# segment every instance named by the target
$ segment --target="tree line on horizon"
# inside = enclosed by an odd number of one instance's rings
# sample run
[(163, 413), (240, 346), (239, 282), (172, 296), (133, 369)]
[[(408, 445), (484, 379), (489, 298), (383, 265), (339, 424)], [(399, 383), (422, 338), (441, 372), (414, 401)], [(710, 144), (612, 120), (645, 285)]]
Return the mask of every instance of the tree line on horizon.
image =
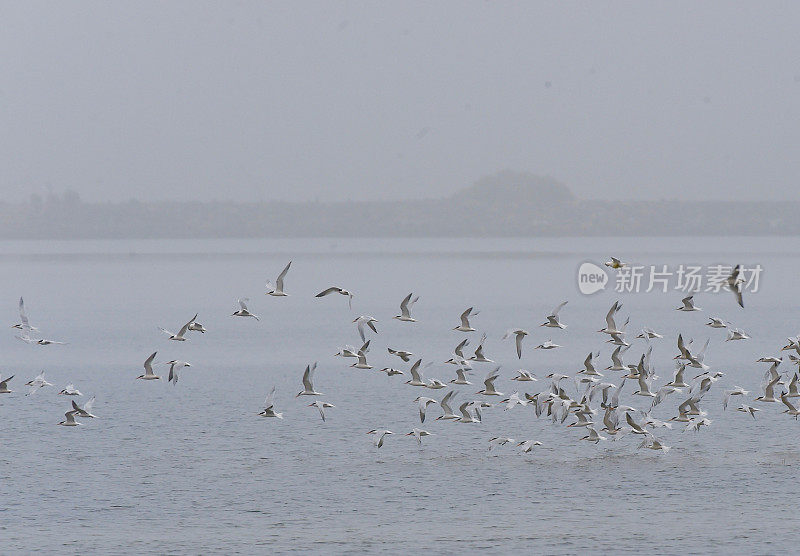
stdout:
[(86, 203), (72, 190), (59, 195), (50, 192), (45, 198), (33, 193), (26, 203), (0, 202), (0, 238), (11, 239), (306, 237), (408, 237), (618, 236), (634, 234), (647, 236), (724, 235), (798, 235), (800, 230), (795, 214), (800, 202), (632, 201), (581, 200), (574, 197), (567, 187), (551, 178), (502, 171), (448, 197), (438, 199), (390, 201), (294, 202), (215, 202), (181, 201), (151, 202), (134, 200), (112, 203)]

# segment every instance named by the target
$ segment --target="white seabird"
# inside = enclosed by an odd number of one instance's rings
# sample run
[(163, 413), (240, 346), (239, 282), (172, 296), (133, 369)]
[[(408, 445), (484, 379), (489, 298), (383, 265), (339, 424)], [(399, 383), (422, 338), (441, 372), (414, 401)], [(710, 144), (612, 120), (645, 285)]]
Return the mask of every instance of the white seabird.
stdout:
[(277, 296), (287, 296), (288, 294), (284, 292), (284, 279), (290, 268), (292, 261), (290, 261), (283, 270), (277, 277), (275, 287), (269, 282), (266, 283), (266, 295)]

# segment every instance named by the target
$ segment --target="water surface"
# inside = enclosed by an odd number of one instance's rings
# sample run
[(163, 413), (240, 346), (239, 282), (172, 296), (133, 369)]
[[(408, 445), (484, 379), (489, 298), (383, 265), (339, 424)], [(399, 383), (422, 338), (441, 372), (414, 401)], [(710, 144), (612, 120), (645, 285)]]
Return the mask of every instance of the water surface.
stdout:
[[(786, 337), (798, 333), (797, 312), (791, 297), (800, 265), (795, 238), (679, 239), (551, 239), (108, 241), (74, 242), (0, 242), (0, 322), (17, 323), (17, 297), (24, 295), (31, 320), (45, 336), (69, 342), (66, 346), (33, 347), (15, 339), (11, 328), (0, 339), (0, 375), (14, 374), (13, 394), (1, 396), (0, 523), (5, 551), (228, 553), (394, 553), (424, 550), (445, 554), (463, 550), (548, 552), (774, 553), (792, 550), (798, 425), (774, 404), (764, 404), (756, 420), (721, 406), (722, 390), (737, 383), (756, 395), (764, 368), (753, 362), (762, 355), (777, 354)], [(487, 332), (486, 354), (503, 366), (497, 386), (502, 392), (542, 390), (546, 383), (512, 383), (513, 370), (522, 366), (542, 376), (552, 371), (575, 374), (589, 350), (599, 350), (605, 367), (611, 350), (599, 330), (606, 310), (619, 297), (635, 331), (650, 325), (666, 335), (652, 345), (660, 384), (669, 379), (678, 331), (701, 342), (711, 337), (707, 363), (726, 374), (701, 403), (714, 423), (703, 432), (657, 431), (672, 450), (666, 454), (637, 449), (637, 437), (594, 445), (578, 441), (584, 432), (536, 419), (530, 408), (488, 409), (481, 424), (467, 425), (432, 420), (440, 412), (432, 405), (423, 446), (402, 434), (419, 425), (415, 396), (445, 394), (404, 385), (405, 379), (348, 367), (354, 361), (331, 356), (345, 343), (360, 344), (352, 319), (366, 313), (380, 320), (369, 359), (375, 367), (409, 367), (386, 353), (386, 346), (407, 349), (432, 362), (425, 376), (453, 379), (452, 366), (442, 364), (460, 340)], [(703, 313), (675, 312), (681, 293), (579, 295), (574, 272), (583, 260), (601, 261), (611, 253), (642, 264), (762, 264), (761, 291), (746, 298), (747, 310), (737, 308), (730, 294), (696, 296)], [(24, 383), (42, 370), (59, 389), (71, 381), (87, 396), (96, 395), (95, 418), (76, 428), (57, 427), (70, 402), (50, 387), (26, 398)], [(161, 361), (177, 358), (192, 362), (177, 385), (136, 380), (145, 357), (157, 349)], [(315, 385), (335, 407), (324, 424), (307, 398), (295, 399), (304, 366), (319, 360)], [(729, 319), (753, 335), (750, 341), (724, 343), (724, 333), (702, 325), (709, 313)], [(167, 341), (157, 326), (175, 330), (195, 313), (210, 331), (181, 343)], [(487, 439), (501, 434), (545, 443), (529, 456), (509, 447), (487, 452)], [(265, 280), (274, 278), (290, 258), (294, 261), (286, 283), (289, 298), (263, 296)], [(400, 300), (411, 290), (420, 295), (413, 324), (394, 321)], [(275, 384), (284, 420), (258, 418), (266, 392)], [(552, 307), (565, 298), (565, 332), (537, 327)], [(511, 326), (529, 329), (521, 362), (502, 335)], [(356, 292), (352, 312), (342, 297), (313, 298), (315, 293), (335, 283)], [(479, 309), (471, 336), (451, 331), (468, 305)], [(236, 297), (251, 297), (250, 308), (262, 321), (232, 318)], [(489, 366), (476, 365), (472, 386), (459, 387), (461, 400), (473, 399)], [(365, 431), (386, 427), (397, 433), (378, 451)], [(680, 401), (677, 394), (653, 411), (658, 418), (671, 417)], [(547, 352), (530, 349), (548, 338), (565, 347)], [(625, 358), (634, 362), (646, 347), (638, 339)], [(640, 408), (648, 403), (625, 394), (622, 399)]]

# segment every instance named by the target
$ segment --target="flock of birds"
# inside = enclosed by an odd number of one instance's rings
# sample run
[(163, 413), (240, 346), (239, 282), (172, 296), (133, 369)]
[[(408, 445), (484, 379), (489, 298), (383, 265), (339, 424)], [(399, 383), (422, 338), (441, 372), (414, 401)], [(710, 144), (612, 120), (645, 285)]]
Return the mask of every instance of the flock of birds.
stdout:
[[(525, 369), (518, 369), (509, 379), (519, 384), (540, 382), (547, 387), (534, 393), (513, 391), (509, 396), (499, 391), (495, 385), (501, 370), (484, 352), (487, 335), (483, 333), (471, 354), (465, 350), (470, 343), (469, 337), (460, 341), (445, 364), (452, 365), (456, 377), (448, 381), (424, 377), (424, 370), (431, 366), (409, 351), (387, 347), (388, 355), (409, 366), (407, 370), (389, 366), (374, 370), (393, 376), (408, 377), (407, 386), (431, 390), (448, 390), (438, 399), (420, 394), (411, 402), (417, 404), (420, 426), (412, 426), (406, 436), (413, 436), (421, 446), (422, 438), (433, 434), (422, 428), (430, 406), (438, 406), (442, 412), (434, 420), (465, 424), (481, 423), (483, 411), (493, 407), (530, 411), (537, 418), (545, 417), (555, 424), (586, 431), (580, 440), (596, 443), (632, 434), (641, 439), (637, 447), (666, 452), (670, 449), (655, 433), (679, 424), (686, 430), (697, 431), (712, 424), (701, 407), (712, 386), (725, 375), (711, 369), (705, 358), (709, 340), (701, 348), (678, 333), (674, 372), (669, 381), (658, 386), (652, 359), (652, 342), (664, 338), (663, 334), (646, 327), (634, 338), (643, 340), (645, 348), (635, 364), (622, 361), (632, 344), (625, 331), (631, 317), (621, 322), (622, 303), (616, 301), (605, 315), (605, 326), (597, 331), (613, 348), (610, 365), (602, 370), (618, 375), (616, 380), (608, 378), (598, 370), (599, 352), (590, 352), (583, 362), (582, 368), (572, 375), (553, 372), (540, 377)], [(779, 370), (783, 357), (763, 356), (756, 361), (769, 365), (761, 382), (759, 395), (746, 402), (749, 391), (737, 385), (723, 390), (722, 401), (725, 410), (733, 396), (743, 400), (736, 410), (755, 418), (761, 404), (783, 404), (785, 414), (798, 419), (800, 412), (791, 400), (800, 397), (799, 372), (789, 373)], [(366, 336), (378, 333), (376, 318), (363, 314), (353, 320), (362, 343), (358, 348), (347, 344), (335, 356), (356, 359), (351, 368), (373, 371), (368, 361), (371, 340)], [(315, 389), (314, 378), (317, 362), (306, 366), (302, 376), (302, 388), (294, 398), (311, 397), (316, 399), (307, 406), (316, 408), (324, 422), (327, 410), (337, 407), (322, 399), (323, 393)], [(68, 384), (57, 394), (73, 397), (61, 426), (77, 426), (81, 424), (76, 418), (92, 418), (93, 397), (80, 406), (74, 399), (84, 395), (72, 384)], [(65, 343), (40, 337), (38, 328), (31, 326), (25, 310), (24, 301), (19, 299), (20, 322), (12, 326), (20, 331), (16, 338), (30, 344), (44, 346)], [(194, 333), (208, 332), (196, 314), (175, 332), (160, 328), (170, 341), (185, 342)], [(510, 444), (527, 453), (543, 443), (532, 439), (517, 440), (503, 436), (494, 436), (488, 440), (489, 449)], [(750, 337), (721, 318), (711, 316), (705, 324), (713, 329), (728, 329), (726, 341), (742, 341)], [(479, 313), (472, 306), (462, 312), (453, 331), (468, 334), (478, 331), (471, 323)], [(670, 397), (681, 400), (674, 415), (665, 421), (655, 418), (651, 411)], [(265, 295), (285, 298), (285, 279), (291, 267), (290, 261), (272, 284), (267, 282)], [(564, 300), (546, 316), (540, 326), (564, 331), (568, 326), (561, 321), (560, 312), (568, 303)], [(419, 298), (410, 292), (400, 303), (400, 314), (393, 319), (413, 325), (412, 308)], [(517, 358), (522, 359), (524, 340), (530, 333), (523, 328), (511, 328), (502, 338), (513, 341)], [(483, 380), (483, 388), (471, 394), (465, 392), (476, 366), (489, 365), (491, 369)], [(742, 281), (737, 265), (724, 286), (733, 293), (739, 306), (743, 308)], [(272, 387), (258, 416), (283, 419), (283, 413), (276, 410), (276, 388)], [(161, 363), (169, 367), (167, 381), (177, 385), (180, 372), (192, 366), (189, 362), (174, 359)], [(147, 381), (162, 379), (154, 370), (156, 351), (143, 362), (144, 372), (137, 379)], [(794, 352), (787, 357), (795, 365), (800, 366), (800, 339), (798, 335), (780, 350)], [(26, 383), (31, 396), (44, 387), (54, 387), (42, 373)], [(317, 299), (337, 293), (348, 298), (348, 306), (352, 309), (353, 293), (340, 287), (330, 287), (317, 294)], [(261, 319), (247, 308), (248, 299), (239, 299), (233, 317)], [(375, 447), (381, 448), (392, 431), (385, 428), (376, 428), (366, 433), (374, 436)], [(642, 400), (639, 408), (619, 402), (627, 384), (634, 384), (629, 399)], [(675, 310), (686, 312), (701, 311), (690, 294)], [(552, 350), (562, 346), (547, 339), (532, 349)], [(0, 394), (10, 394), (9, 384), (15, 376), (0, 379)], [(625, 268), (626, 263), (612, 257), (605, 265), (613, 269)]]

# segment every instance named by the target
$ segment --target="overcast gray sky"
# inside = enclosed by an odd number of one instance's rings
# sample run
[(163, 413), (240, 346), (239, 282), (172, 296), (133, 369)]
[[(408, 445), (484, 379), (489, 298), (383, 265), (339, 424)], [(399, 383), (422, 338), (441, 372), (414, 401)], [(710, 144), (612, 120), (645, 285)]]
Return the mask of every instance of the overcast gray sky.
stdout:
[(0, 6), (0, 191), (5, 199), (25, 199), (30, 193), (74, 189), (86, 200), (164, 199), (375, 199), (444, 196), (502, 168), (556, 176), (581, 197), (702, 198), (800, 198), (800, 51), (798, 2), (610, 2), (4, 2)]

